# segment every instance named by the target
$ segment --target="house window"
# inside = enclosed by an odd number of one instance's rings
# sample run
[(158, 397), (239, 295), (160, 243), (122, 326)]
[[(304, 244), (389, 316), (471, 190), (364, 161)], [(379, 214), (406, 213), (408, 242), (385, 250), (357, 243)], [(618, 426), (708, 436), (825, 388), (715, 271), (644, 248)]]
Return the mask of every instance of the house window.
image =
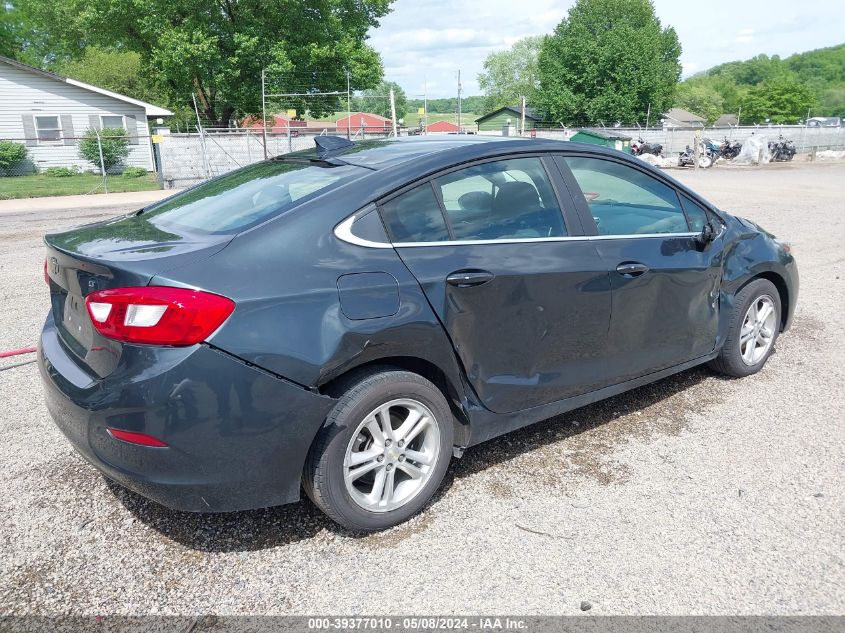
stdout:
[(125, 129), (124, 121), (124, 117), (119, 115), (101, 115), (101, 128), (110, 128)]
[(35, 122), (37, 138), (40, 143), (53, 143), (60, 142), (62, 137), (60, 120), (58, 116), (34, 116)]

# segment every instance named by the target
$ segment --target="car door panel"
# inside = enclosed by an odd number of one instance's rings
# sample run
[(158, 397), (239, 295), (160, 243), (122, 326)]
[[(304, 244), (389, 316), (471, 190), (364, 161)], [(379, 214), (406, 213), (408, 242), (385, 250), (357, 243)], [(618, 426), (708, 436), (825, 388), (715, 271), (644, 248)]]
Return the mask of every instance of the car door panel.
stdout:
[[(697, 233), (690, 231), (679, 198), (676, 211), (682, 214), (673, 218), (671, 212), (656, 205), (639, 201), (614, 200), (614, 204), (602, 203), (602, 195), (595, 179), (582, 178), (591, 191), (584, 193), (577, 177), (570, 167), (572, 158), (588, 158), (612, 163), (618, 175), (624, 172), (619, 165), (638, 173), (637, 178), (646, 176), (655, 181), (654, 188), (671, 189), (676, 198), (678, 194), (670, 184), (624, 160), (576, 153), (566, 158), (558, 157), (557, 163), (574, 199), (575, 206), (609, 273), (613, 294), (611, 324), (608, 339), (608, 361), (613, 367), (617, 383), (705, 356), (714, 349), (717, 335), (722, 256), (722, 240), (703, 245), (699, 242)], [(645, 270), (637, 274), (625, 274), (626, 265), (640, 264)], [(592, 207), (597, 207), (600, 215), (610, 219), (605, 225), (597, 221)]]
[[(600, 387), (607, 383), (606, 344), (610, 320), (611, 300), (609, 275), (593, 244), (586, 240), (573, 239), (557, 241), (398, 247), (397, 252), (416, 278), (448, 334), (470, 382), (483, 404), (494, 412), (505, 413), (545, 404)], [(492, 273), (492, 279), (480, 285), (463, 287), (444, 282), (449, 275), (458, 271), (484, 271)]]
[[(484, 406), (497, 413), (512, 412), (556, 401), (604, 385), (608, 377), (604, 357), (610, 320), (611, 299), (609, 275), (595, 246), (580, 234), (582, 230), (568, 194), (553, 163), (539, 157), (521, 156), (477, 163), (450, 170), (381, 204), (380, 209), (392, 237), (406, 236), (393, 242), (397, 252), (417, 280), (449, 336), (469, 382)], [(420, 242), (421, 231), (408, 231), (408, 216), (426, 215), (430, 222), (436, 205), (444, 219), (423, 233), (434, 238), (430, 243)], [(439, 239), (446, 224), (452, 239), (445, 243)]]
[[(608, 340), (608, 362), (612, 364), (618, 383), (703, 356), (713, 350), (717, 336), (719, 284), (721, 277), (721, 241), (702, 251), (694, 236), (667, 236), (597, 239), (595, 243), (609, 271), (613, 296), (611, 325)], [(615, 270), (620, 264), (630, 262), (644, 263), (648, 271), (636, 276), (627, 276)]]

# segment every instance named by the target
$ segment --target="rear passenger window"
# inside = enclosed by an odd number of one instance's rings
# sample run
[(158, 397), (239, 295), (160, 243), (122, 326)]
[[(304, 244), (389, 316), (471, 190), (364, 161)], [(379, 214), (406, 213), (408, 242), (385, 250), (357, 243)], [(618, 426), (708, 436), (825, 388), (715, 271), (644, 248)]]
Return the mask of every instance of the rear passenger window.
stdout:
[(637, 169), (614, 161), (595, 158), (567, 157), (566, 161), (579, 185), (586, 200), (600, 235), (635, 235), (673, 233), (685, 233), (690, 231), (677, 194), (673, 188)]
[(453, 172), (434, 180), (435, 187), (439, 189), (454, 240), (487, 240), (559, 237), (567, 235), (560, 208), (542, 162), (539, 158), (523, 158), (484, 163)]
[(688, 220), (691, 232), (701, 232), (708, 219), (707, 212), (698, 204), (686, 196), (682, 196), (682, 201)]
[(382, 205), (382, 217), (389, 232), (392, 241), (396, 243), (407, 242), (425, 242), (448, 241), (450, 237), (441, 209), (430, 184), (427, 183), (397, 197)]

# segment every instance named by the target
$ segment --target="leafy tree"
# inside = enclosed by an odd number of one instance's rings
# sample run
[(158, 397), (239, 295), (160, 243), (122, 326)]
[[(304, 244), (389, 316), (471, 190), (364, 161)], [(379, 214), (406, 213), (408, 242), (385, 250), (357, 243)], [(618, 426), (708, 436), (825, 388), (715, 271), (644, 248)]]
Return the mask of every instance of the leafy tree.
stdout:
[(484, 72), (478, 75), (478, 82), (487, 97), (484, 110), (491, 111), (505, 106), (518, 104), (523, 96), (533, 105), (539, 84), (537, 60), (543, 36), (525, 38), (516, 42), (509, 50), (490, 53), (484, 61)]
[(394, 100), (397, 119), (403, 119), (408, 111), (408, 102), (404, 91), (396, 82), (385, 81), (374, 88), (363, 91), (361, 95), (355, 98), (353, 107), (356, 111), (369, 112), (383, 116), (387, 118), (391, 118), (391, 113), (389, 97), (389, 93), (392, 87), (394, 94)]
[(678, 87), (675, 105), (706, 119), (707, 123), (712, 124), (724, 111), (724, 99), (716, 89), (706, 81), (689, 80), (681, 83)]
[(814, 103), (814, 97), (810, 90), (794, 74), (788, 73), (765, 81), (751, 88), (743, 106), (743, 118), (756, 123), (762, 123), (768, 120), (774, 123), (796, 123), (807, 115), (808, 110)]
[[(99, 170), (101, 165), (100, 154), (100, 145), (102, 149), (102, 164), (107, 172), (124, 161), (129, 153), (129, 141), (125, 130), (121, 128), (105, 128), (100, 130), (88, 129), (80, 141), (79, 146), (79, 156), (91, 163)], [(97, 135), (99, 132), (99, 144)]]
[(662, 27), (650, 0), (577, 0), (568, 15), (542, 43), (538, 57), (540, 84), (538, 104), (552, 119), (568, 123), (629, 122), (644, 120), (649, 103), (656, 114), (671, 107), (681, 68), (679, 60), (681, 49), (676, 32), (672, 27)]
[[(75, 56), (91, 46), (138, 52), (146, 72), (156, 75), (174, 103), (190, 104), (192, 93), (205, 120), (224, 126), (233, 118), (261, 112), (261, 71), (266, 68), (266, 83), (269, 93), (301, 93), (334, 91), (346, 86), (346, 72), (350, 73), (353, 90), (375, 86), (382, 76), (381, 58), (366, 42), (367, 31), (388, 13), (391, 0), (325, 0), (303, 3), (290, 0), (52, 0), (27, 0), (38, 20), (39, 27), (50, 34), (57, 47), (74, 51)], [(338, 98), (295, 97), (281, 104), (320, 116), (336, 109)]]
[(155, 78), (145, 71), (140, 54), (132, 51), (109, 50), (96, 47), (88, 47), (77, 59), (63, 60), (54, 65), (53, 69), (60, 74), (128, 96), (151, 103), (158, 104), (166, 103), (167, 99), (162, 88), (155, 83)]

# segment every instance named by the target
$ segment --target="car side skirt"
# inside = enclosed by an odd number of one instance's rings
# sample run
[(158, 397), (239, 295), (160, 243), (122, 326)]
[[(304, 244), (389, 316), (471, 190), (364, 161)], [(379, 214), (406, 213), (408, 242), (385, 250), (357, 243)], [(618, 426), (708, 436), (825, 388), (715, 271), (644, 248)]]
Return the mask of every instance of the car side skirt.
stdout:
[(465, 407), (470, 420), (470, 437), (467, 447), (476, 445), (499, 436), (570, 411), (659, 380), (707, 362), (716, 357), (721, 350), (717, 349), (704, 356), (621, 383), (537, 407), (508, 414), (496, 414), (484, 408), (476, 402), (466, 402)]

